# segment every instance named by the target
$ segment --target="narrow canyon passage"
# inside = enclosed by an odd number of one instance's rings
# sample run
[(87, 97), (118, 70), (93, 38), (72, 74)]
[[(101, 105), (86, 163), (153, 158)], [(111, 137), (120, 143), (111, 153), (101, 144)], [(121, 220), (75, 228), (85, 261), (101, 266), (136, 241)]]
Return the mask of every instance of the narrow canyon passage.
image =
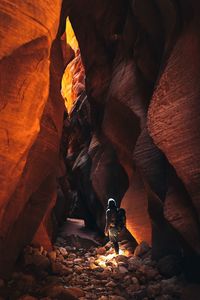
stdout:
[[(200, 70), (200, 2), (193, 0), (75, 0), (17, 1), (3, 0), (0, 4), (0, 35), (1, 39), (0, 58), (0, 282), (0, 300), (73, 299), (124, 300), (138, 299), (153, 300), (199, 299), (200, 286), (200, 133), (199, 96)], [(120, 252), (116, 254), (105, 229), (107, 205), (110, 198), (114, 199), (118, 208), (126, 209), (126, 226), (120, 231), (119, 240)]]

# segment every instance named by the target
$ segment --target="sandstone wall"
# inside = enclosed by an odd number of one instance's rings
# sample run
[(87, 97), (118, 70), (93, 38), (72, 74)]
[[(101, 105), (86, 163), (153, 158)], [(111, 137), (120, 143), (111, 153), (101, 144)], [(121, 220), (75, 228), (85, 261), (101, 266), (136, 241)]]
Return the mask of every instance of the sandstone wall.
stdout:
[(63, 71), (60, 44), (55, 40), (59, 24), (61, 5), (61, 1), (14, 1), (1, 1), (0, 10), (1, 27), (0, 32), (1, 37), (0, 64), (1, 81), (0, 140), (0, 157), (1, 163), (0, 174), (1, 186), (0, 195), (1, 199), (0, 216), (0, 273), (7, 273), (24, 245), (30, 243), (52, 199), (54, 202), (56, 171), (58, 163), (59, 147), (62, 127), (63, 105), (59, 92), (60, 86), (60, 79)]
[[(91, 108), (91, 115), (95, 133), (100, 140), (109, 141), (117, 152), (118, 158), (129, 176), (129, 189), (122, 200), (122, 205), (128, 209), (128, 224), (129, 228), (139, 241), (143, 239), (152, 240), (153, 250), (153, 255), (157, 258), (168, 253), (179, 253), (183, 250), (187, 253), (199, 253), (200, 239), (198, 210), (199, 206), (199, 189), (200, 185), (198, 160), (200, 147), (198, 130), (199, 126), (198, 102), (199, 92), (198, 86), (199, 80), (199, 30), (198, 19), (199, 5), (194, 1), (184, 1), (174, 2), (166, 0), (160, 1), (119, 1), (107, 1), (84, 2), (84, 8), (75, 1), (70, 12), (70, 18), (79, 42), (86, 73), (86, 89)], [(81, 18), (75, 17), (81, 14)]]

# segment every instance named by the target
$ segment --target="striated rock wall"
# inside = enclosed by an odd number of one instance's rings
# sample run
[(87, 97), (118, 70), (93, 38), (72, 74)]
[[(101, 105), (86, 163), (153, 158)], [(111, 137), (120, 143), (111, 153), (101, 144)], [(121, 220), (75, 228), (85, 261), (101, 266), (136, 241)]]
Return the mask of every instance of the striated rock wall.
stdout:
[[(169, 216), (169, 209), (166, 215), (174, 226), (179, 228), (180, 233), (188, 240), (190, 245), (200, 254), (200, 244), (198, 239), (199, 235), (195, 229), (193, 239), (189, 234), (185, 234), (186, 227), (196, 224), (197, 229), (199, 225), (200, 215), (200, 164), (199, 160), (200, 140), (200, 136), (198, 130), (200, 123), (200, 117), (197, 109), (199, 100), (199, 80), (200, 76), (199, 67), (200, 60), (199, 56), (200, 42), (200, 35), (196, 30), (199, 26), (199, 21), (198, 16), (194, 14), (193, 17), (181, 33), (173, 49), (158, 83), (153, 96), (148, 115), (148, 123), (149, 131), (155, 143), (162, 151), (166, 156), (169, 162), (174, 168), (179, 179), (180, 178), (188, 194), (190, 201), (190, 205), (187, 205), (188, 214), (187, 223), (181, 229), (178, 223), (182, 223), (184, 212), (179, 211), (174, 205), (173, 209), (177, 211), (178, 216), (174, 218)], [(185, 206), (183, 196), (179, 205)], [(188, 218), (190, 218), (190, 225), (188, 223)]]
[(1, 1), (0, 7), (1, 31), (0, 69), (1, 77), (0, 82), (1, 86), (0, 135), (0, 157), (1, 163), (0, 174), (1, 186), (0, 195), (1, 199), (0, 218), (0, 272), (3, 277), (8, 273), (23, 246), (30, 243), (50, 204), (55, 198), (55, 188), (56, 172), (58, 165), (59, 149), (62, 126), (63, 113), (64, 107), (60, 95), (60, 82), (63, 70), (60, 42), (55, 40), (59, 24), (61, 5), (61, 1), (48, 1), (42, 2), (34, 1), (30, 3), (26, 1)]
[(91, 116), (95, 134), (101, 140), (108, 140), (117, 152), (118, 158), (129, 176), (129, 189), (122, 200), (122, 205), (128, 210), (128, 225), (131, 232), (136, 236), (138, 241), (143, 239), (152, 240), (153, 256), (157, 258), (170, 253), (189, 255), (193, 253), (199, 254), (200, 239), (199, 222), (199, 196), (200, 186), (198, 161), (200, 147), (198, 130), (199, 126), (198, 104), (199, 90), (199, 29), (198, 16), (199, 4), (194, 1), (146, 1), (95, 1), (95, 4), (84, 0), (84, 8), (74, 0), (70, 13), (70, 18), (79, 43), (86, 74), (86, 89), (91, 108)]

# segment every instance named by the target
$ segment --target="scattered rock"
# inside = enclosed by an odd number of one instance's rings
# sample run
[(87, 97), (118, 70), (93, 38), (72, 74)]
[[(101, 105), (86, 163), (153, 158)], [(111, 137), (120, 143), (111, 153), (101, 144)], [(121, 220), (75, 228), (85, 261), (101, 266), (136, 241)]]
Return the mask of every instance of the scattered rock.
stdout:
[(147, 242), (144, 241), (140, 243), (136, 248), (134, 252), (134, 255), (137, 256), (141, 257), (145, 254), (150, 250), (150, 248)]
[(91, 285), (89, 285), (83, 289), (86, 291), (90, 291), (94, 289), (95, 288), (93, 284)]
[(105, 269), (100, 273), (98, 274), (98, 278), (102, 279), (101, 280), (109, 278), (111, 274), (111, 271), (110, 271), (106, 269)]
[(31, 289), (34, 285), (36, 282), (36, 281), (33, 275), (25, 274), (21, 273), (19, 276), (17, 283), (18, 288), (22, 289), (20, 290), (25, 290), (27, 291)]
[(136, 271), (142, 264), (140, 260), (141, 259), (139, 259), (136, 257), (130, 257), (132, 258), (128, 259), (128, 270), (131, 271)]
[(158, 274), (159, 276), (158, 270), (147, 265), (142, 265), (137, 269), (148, 279), (146, 280), (151, 280), (155, 279)]
[(69, 253), (68, 258), (71, 259), (76, 259), (76, 257), (77, 257), (75, 253)]
[(104, 247), (100, 247), (96, 249), (97, 254), (102, 255), (106, 254), (106, 248)]
[(83, 267), (75, 265), (77, 266), (74, 267), (74, 271), (78, 274), (81, 274), (83, 271)]
[(72, 268), (69, 268), (64, 265), (60, 262), (52, 262), (51, 269), (52, 267), (52, 273), (54, 274), (63, 275), (67, 275), (73, 272)]
[(45, 270), (50, 266), (50, 262), (48, 258), (47, 257), (40, 254), (36, 254), (30, 255), (32, 254), (28, 254), (26, 255), (25, 256), (25, 265), (33, 265), (39, 269), (41, 270)]
[(135, 277), (133, 277), (131, 278), (133, 285), (139, 285), (139, 282), (137, 278)]
[(178, 284), (177, 278), (175, 277), (171, 277), (173, 278), (162, 280), (161, 281), (161, 286), (162, 294), (166, 294), (175, 296), (179, 296), (181, 293), (181, 288)]
[[(109, 243), (103, 247), (84, 249), (77, 249), (74, 247), (67, 247), (61, 243), (48, 253), (41, 247), (38, 249), (31, 247), (27, 247), (24, 254), (26, 265), (26, 273), (18, 272), (13, 273), (9, 285), (0, 279), (0, 288), (5, 286), (16, 290), (13, 294), (13, 299), (30, 300), (40, 299), (41, 300), (73, 300), (77, 299), (88, 300), (123, 300), (127, 299), (142, 300), (154, 299), (155, 300), (174, 300), (180, 298), (181, 291), (178, 278), (176, 276), (169, 279), (163, 279), (163, 277), (158, 271), (156, 262), (151, 260), (149, 247), (144, 241), (135, 253), (139, 256), (126, 253), (128, 255), (119, 255), (115, 256), (113, 249), (108, 247)], [(119, 247), (128, 245), (125, 240)], [(161, 260), (161, 265), (165, 263)], [(28, 270), (32, 270), (29, 275)]]
[(147, 288), (147, 293), (148, 297), (153, 298), (154, 298), (160, 294), (161, 290), (161, 288), (160, 283), (155, 283), (157, 284), (150, 284)]
[(123, 274), (129, 273), (128, 272), (127, 268), (123, 266), (119, 266), (119, 272)]
[(113, 281), (110, 281), (104, 286), (109, 287), (116, 287), (117, 284)]
[(80, 264), (84, 261), (80, 258), (76, 258), (75, 260), (74, 258), (74, 264)]
[(59, 285), (52, 285), (54, 286), (50, 286), (45, 289), (45, 292), (46, 296), (53, 298), (55, 298), (59, 300), (77, 300), (77, 297), (75, 297), (70, 293), (68, 292), (67, 288), (63, 287), (65, 286)]
[(158, 269), (161, 275), (162, 275), (168, 278), (175, 276), (180, 274), (182, 270), (181, 261), (179, 257), (172, 255), (168, 255), (170, 256), (166, 256), (160, 259), (158, 263)]
[(68, 253), (66, 249), (67, 248), (61, 247), (60, 246), (59, 250), (62, 256), (65, 257), (69, 254)]
[(85, 296), (85, 292), (80, 288), (74, 287), (68, 287), (70, 288), (66, 288), (67, 292), (68, 292), (72, 295), (78, 298), (83, 297)]
[(126, 264), (128, 263), (128, 258), (126, 256), (122, 255), (119, 255), (115, 257), (116, 262), (119, 262), (117, 263), (122, 262)]

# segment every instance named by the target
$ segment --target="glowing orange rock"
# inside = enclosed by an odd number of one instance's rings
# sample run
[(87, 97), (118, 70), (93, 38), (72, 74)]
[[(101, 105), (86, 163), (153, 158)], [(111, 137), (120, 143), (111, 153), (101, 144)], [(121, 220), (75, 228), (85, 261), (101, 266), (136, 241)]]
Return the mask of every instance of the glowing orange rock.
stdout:
[(84, 80), (85, 76), (84, 68), (82, 64), (80, 52), (77, 40), (70, 22), (68, 18), (67, 20), (66, 25), (66, 40), (68, 45), (74, 50), (75, 54), (75, 58), (68, 64), (66, 68), (62, 79), (61, 88), (61, 92), (63, 97), (65, 101), (65, 105), (69, 114), (72, 110), (74, 106), (79, 95), (83, 92), (85, 88), (85, 84)]
[(59, 73), (63, 67), (59, 40), (55, 40), (58, 29), (61, 6), (61, 0), (38, 1), (34, 0), (29, 3), (22, 1), (13, 2), (4, 0), (0, 8), (0, 15), (1, 23), (0, 34), (3, 40), (0, 51), (0, 99), (0, 179), (1, 183), (0, 196), (0, 272), (3, 277), (9, 272), (17, 256), (25, 244), (29, 243), (42, 220), (51, 200), (50, 196), (55, 187), (55, 174), (59, 152), (59, 146), (62, 127), (63, 105), (59, 90), (61, 74)]

